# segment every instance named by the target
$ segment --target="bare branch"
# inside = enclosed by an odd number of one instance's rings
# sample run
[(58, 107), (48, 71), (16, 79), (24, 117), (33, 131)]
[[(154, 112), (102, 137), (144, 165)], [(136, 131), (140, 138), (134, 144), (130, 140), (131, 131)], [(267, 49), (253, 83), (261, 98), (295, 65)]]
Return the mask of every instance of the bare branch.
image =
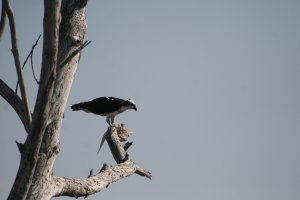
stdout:
[[(126, 162), (129, 160), (132, 160), (129, 158), (129, 154), (126, 151), (127, 148), (121, 142), (121, 140), (124, 140), (124, 138), (119, 136), (122, 135), (126, 135), (130, 134), (132, 135), (134, 133), (126, 131), (124, 124), (120, 125), (122, 126), (116, 125), (118, 126), (109, 127), (106, 133), (105, 134), (105, 138), (107, 142), (115, 160), (117, 163), (121, 163)], [(147, 171), (136, 165), (135, 166), (136, 170), (135, 173), (139, 175), (144, 176), (150, 179), (151, 179), (151, 173), (148, 171)]]
[(147, 171), (136, 165), (134, 166), (136, 166), (136, 170), (135, 173), (141, 176), (144, 176), (150, 179), (152, 178), (151, 172), (149, 171)]
[(60, 69), (65, 65), (71, 60), (79, 53), (87, 46), (92, 42), (90, 41), (86, 41), (81, 45), (73, 52), (71, 52), (73, 53), (69, 55), (63, 62), (59, 64), (58, 69)]
[(29, 107), (29, 105), (26, 92), (25, 80), (24, 80), (22, 71), (21, 66), (20, 58), (19, 53), (17, 41), (16, 30), (15, 22), (14, 18), (14, 14), (12, 9), (8, 0), (6, 0), (5, 3), (5, 9), (7, 14), (11, 32), (12, 49), (11, 50), (13, 54), (16, 68), (17, 73), (19, 82), (20, 82), (20, 86), (22, 99), (24, 103), (23, 103), (25, 114), (27, 126), (29, 127), (31, 123), (31, 115)]
[(24, 111), (24, 107), (23, 102), (15, 92), (1, 79), (0, 80), (0, 94), (12, 107), (15, 110), (23, 124), (27, 132), (29, 131), (29, 127), (26, 120)]
[(117, 129), (114, 125), (113, 127), (109, 127), (107, 131), (109, 133), (105, 133), (106, 136), (105, 137), (111, 151), (115, 160), (118, 164), (123, 162), (129, 159), (129, 156), (127, 152), (125, 151), (124, 146), (121, 142), (117, 132)]
[(22, 154), (24, 150), (24, 144), (21, 143), (16, 141), (16, 144), (18, 148), (20, 153)]
[(134, 174), (136, 170), (136, 167), (132, 160), (129, 160), (125, 162), (114, 166), (107, 166), (99, 173), (88, 178), (82, 179), (73, 179), (62, 177), (53, 177), (53, 181), (57, 187), (55, 196), (62, 196), (79, 197), (86, 196), (97, 193), (102, 190), (109, 186), (110, 184), (130, 175)]
[[(92, 175), (91, 177), (91, 172), (88, 178), (84, 179), (73, 179), (61, 177), (54, 177), (54, 182), (57, 187), (57, 192), (54, 196), (63, 196), (80, 197), (82, 196), (87, 197), (87, 196), (98, 192), (107, 187), (112, 183), (124, 177), (129, 176), (133, 174), (137, 174), (151, 179), (151, 173), (143, 169), (135, 164), (131, 158), (130, 160), (128, 153), (125, 151), (124, 146), (121, 142), (127, 139), (132, 132), (127, 132), (123, 124), (119, 125), (115, 125), (108, 128), (102, 139), (102, 144), (104, 139), (107, 141), (111, 151), (115, 160), (118, 164), (114, 166), (109, 166), (104, 164), (100, 171), (97, 175)], [(123, 138), (124, 133), (127, 137)]]
[[(123, 124), (117, 125), (115, 126), (116, 130), (113, 132), (117, 132), (115, 133), (111, 133), (111, 135), (107, 134), (106, 138), (112, 151), (113, 155), (115, 151), (120, 151), (116, 154), (124, 157), (124, 154), (129, 160), (129, 156), (127, 152), (126, 152), (128, 148), (132, 145), (132, 142), (128, 142), (124, 144), (126, 145), (122, 145), (121, 142), (127, 141), (127, 140), (130, 136), (134, 134), (132, 131), (127, 131), (125, 127), (125, 124), (121, 123)], [(145, 170), (140, 167), (136, 165), (135, 164), (136, 169), (135, 173), (141, 176), (144, 176), (150, 179), (151, 179), (151, 175), (152, 176), (150, 172)], [(113, 143), (111, 142), (116, 143), (113, 145), (109, 143)], [(116, 147), (118, 147), (114, 150), (112, 150), (112, 149)], [(120, 159), (121, 161), (122, 157), (121, 157), (117, 159)], [(127, 153), (126, 154), (124, 153), (123, 152), (123, 151)], [(116, 139), (116, 135), (118, 136)]]
[[(112, 132), (116, 131), (116, 135), (113, 136), (119, 136), (112, 140), (115, 140), (112, 144), (116, 143), (120, 143), (116, 146), (123, 146), (125, 152), (132, 144), (132, 142), (128, 142), (124, 145), (125, 146), (121, 145), (121, 142), (127, 141), (128, 138), (134, 134), (132, 131), (127, 131), (124, 123), (120, 123), (122, 124), (118, 124), (113, 127), (109, 127), (107, 131), (104, 134), (101, 140), (100, 146), (98, 150), (97, 155), (100, 151), (100, 150), (108, 136), (112, 134), (111, 132)], [(122, 149), (120, 149), (116, 151), (122, 151)], [(125, 158), (125, 153), (122, 154), (124, 154), (123, 159)], [(113, 139), (109, 139), (111, 140)], [(113, 146), (112, 148), (114, 148)]]
[[(24, 62), (22, 67), (22, 71), (23, 70), (29, 58), (31, 58), (31, 64), (32, 72), (35, 80), (39, 85), (39, 82), (36, 77), (34, 72), (33, 65), (33, 60), (32, 55), (33, 57), (34, 48), (36, 47), (41, 36), (41, 34), (40, 34), (34, 45), (33, 45), (31, 50)], [(18, 79), (15, 91), (17, 94), (17, 90), (19, 85), (19, 81)]]
[(0, 27), (0, 41), (1, 39), (5, 28), (6, 20), (6, 13), (5, 8), (6, 0), (2, 0), (2, 8), (1, 12)]

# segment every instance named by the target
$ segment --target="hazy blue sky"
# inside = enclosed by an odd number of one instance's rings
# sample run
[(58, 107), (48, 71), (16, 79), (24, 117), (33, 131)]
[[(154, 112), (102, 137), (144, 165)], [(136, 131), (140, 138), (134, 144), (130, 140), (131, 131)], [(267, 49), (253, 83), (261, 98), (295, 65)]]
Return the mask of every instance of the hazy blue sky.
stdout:
[[(98, 156), (96, 154), (101, 138), (107, 127), (105, 119), (94, 115), (81, 112), (72, 112), (69, 107), (74, 103), (108, 95), (134, 99), (138, 106), (138, 112), (129, 111), (116, 118), (116, 122), (125, 122), (128, 129), (137, 133), (130, 139), (135, 143), (128, 152), (136, 163), (152, 172), (154, 178), (150, 181), (137, 175), (124, 179), (88, 199), (116, 199), (122, 196), (126, 199), (137, 200), (169, 199), (234, 200), (300, 200), (300, 23), (300, 1), (294, 0), (166, 0), (90, 0), (87, 7), (88, 32), (85, 39), (93, 41), (83, 52), (66, 109), (61, 134), (61, 151), (56, 161), (54, 171), (56, 175), (78, 178), (86, 177), (92, 167), (97, 172), (104, 163), (115, 164), (106, 144)], [(26, 135), (19, 119), (10, 106), (0, 97), (0, 159), (0, 199), (6, 199), (16, 174), (20, 157), (14, 140), (23, 142)], [(11, 1), (15, 11), (22, 60), (25, 59), (38, 35), (42, 33), (42, 1), (30, 0), (26, 1)], [(5, 34), (0, 46), (0, 77), (14, 88), (16, 83), (16, 73), (11, 56), (8, 29)], [(24, 71), (32, 109), (36, 96), (37, 88), (28, 65)], [(40, 67), (41, 41), (34, 55), (35, 70), (39, 73)]]

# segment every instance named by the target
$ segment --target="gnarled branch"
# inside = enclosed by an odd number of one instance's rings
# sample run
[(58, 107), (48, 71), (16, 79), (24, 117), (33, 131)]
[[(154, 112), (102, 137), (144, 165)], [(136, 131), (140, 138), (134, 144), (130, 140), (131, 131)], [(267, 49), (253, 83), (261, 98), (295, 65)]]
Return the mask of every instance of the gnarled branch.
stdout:
[(113, 126), (114, 127), (109, 127), (106, 133), (105, 132), (106, 138), (106, 140), (112, 153), (115, 160), (118, 164), (123, 162), (129, 159), (129, 156), (127, 152), (125, 151), (124, 147), (125, 146), (121, 143), (120, 138), (118, 135), (118, 131), (117, 127)]
[(114, 166), (109, 166), (105, 164), (103, 166), (99, 173), (95, 175), (89, 175), (88, 178), (82, 179), (74, 179), (62, 177), (53, 177), (53, 184), (55, 188), (56, 186), (55, 192), (56, 190), (55, 196), (62, 196), (79, 197), (83, 196), (85, 197), (89, 195), (94, 194), (102, 190), (107, 187), (112, 183), (136, 173), (137, 174), (151, 179), (151, 173), (143, 169), (135, 164), (132, 159), (130, 159), (128, 154), (125, 150), (123, 145), (120, 140), (124, 140), (124, 138), (120, 137), (120, 133), (125, 134), (133, 134), (130, 132), (126, 132), (125, 128), (121, 130), (114, 126), (113, 127), (109, 127), (104, 136), (109, 146), (114, 158), (118, 164)]
[(125, 162), (114, 166), (106, 166), (102, 171), (97, 174), (84, 179), (74, 179), (62, 177), (53, 177), (53, 183), (57, 187), (55, 196), (63, 196), (78, 197), (87, 196), (98, 192), (104, 189), (110, 185), (110, 184), (130, 175), (134, 174), (136, 170), (134, 163), (130, 160)]
[[(129, 136), (133, 134), (132, 132), (128, 132), (125, 128), (125, 124), (121, 124), (121, 126), (119, 125), (111, 127), (110, 126), (105, 134), (106, 140), (112, 153), (114, 158), (117, 163), (122, 163), (128, 161), (126, 160), (130, 160), (129, 155), (126, 150), (127, 150), (126, 145), (121, 144), (121, 141), (126, 141)], [(136, 165), (135, 166), (135, 173), (148, 178), (151, 179), (151, 172), (147, 171)], [(125, 135), (128, 135), (125, 137), (121, 137)]]

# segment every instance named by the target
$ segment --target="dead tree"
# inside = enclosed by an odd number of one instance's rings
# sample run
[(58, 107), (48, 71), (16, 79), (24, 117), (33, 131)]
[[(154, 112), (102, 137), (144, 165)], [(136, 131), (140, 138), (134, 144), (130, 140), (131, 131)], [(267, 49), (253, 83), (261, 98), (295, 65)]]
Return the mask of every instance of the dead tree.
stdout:
[(4, 82), (0, 78), (0, 94), (15, 110), (24, 126), (27, 136), (24, 143), (17, 143), (21, 156), (18, 172), (11, 190), (8, 199), (48, 199), (59, 196), (69, 196), (74, 197), (87, 196), (98, 192), (105, 188), (110, 184), (124, 177), (130, 176), (134, 173), (151, 178), (151, 174), (136, 165), (129, 157), (126, 150), (129, 145), (124, 145), (119, 141), (121, 140), (120, 133), (116, 127), (110, 127), (106, 134), (106, 139), (117, 164), (113, 166), (103, 165), (102, 169), (96, 174), (90, 174), (88, 178), (79, 179), (75, 179), (63, 177), (58, 177), (53, 174), (53, 166), (60, 149), (59, 143), (60, 131), (64, 112), (76, 69), (79, 62), (81, 50), (89, 43), (84, 41), (85, 32), (87, 28), (85, 16), (85, 9), (87, 0), (48, 0), (44, 0), (43, 43), (42, 61), (38, 92), (33, 111), (30, 109), (26, 92), (26, 84), (23, 76), (17, 41), (17, 34), (15, 24), (14, 15), (8, 0), (2, 0), (3, 10), (7, 16), (11, 33), (12, 49), (11, 49), (15, 62), (21, 97)]

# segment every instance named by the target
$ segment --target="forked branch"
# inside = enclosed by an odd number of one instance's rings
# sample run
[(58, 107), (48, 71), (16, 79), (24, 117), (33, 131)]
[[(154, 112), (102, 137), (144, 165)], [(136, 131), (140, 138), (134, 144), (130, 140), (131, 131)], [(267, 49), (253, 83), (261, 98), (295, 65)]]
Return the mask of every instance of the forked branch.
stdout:
[[(74, 179), (62, 177), (53, 177), (53, 183), (56, 187), (56, 191), (55, 196), (59, 196), (82, 197), (86, 197), (89, 195), (99, 192), (107, 187), (112, 183), (136, 173), (137, 174), (151, 179), (151, 173), (143, 169), (135, 164), (131, 158), (130, 160), (128, 153), (125, 151), (124, 146), (121, 142), (124, 138), (123, 139), (119, 137), (121, 132), (120, 133), (118, 127), (109, 127), (107, 131), (104, 136), (109, 145), (112, 153), (115, 159), (118, 164), (113, 166), (109, 166), (105, 163), (98, 174), (92, 175), (90, 174), (87, 178), (83, 179)], [(123, 129), (123, 134), (131, 133)]]
[[(36, 47), (41, 36), (41, 34), (40, 34), (34, 45), (33, 45), (31, 50), (24, 62), (22, 67), (22, 71), (23, 70), (29, 58), (31, 59), (31, 67), (33, 75), (34, 78), (37, 83), (39, 84), (39, 82), (36, 77), (33, 66), (33, 56), (34, 48)], [(19, 86), (19, 81), (18, 79), (15, 91), (16, 91), (16, 94)]]
[[(133, 133), (126, 130), (124, 125), (122, 125), (121, 124), (121, 129), (117, 128), (120, 127), (120, 126), (116, 125), (118, 126), (109, 127), (106, 133), (105, 134), (106, 140), (112, 153), (115, 160), (118, 164), (121, 163), (128, 161), (128, 160), (131, 161), (127, 152), (125, 148), (125, 145), (122, 144), (121, 140), (124, 141), (124, 137), (119, 137), (122, 135), (129, 135), (126, 139), (126, 141), (128, 137), (133, 134)], [(151, 179), (151, 173), (148, 171), (143, 169), (135, 164), (134, 165), (136, 174), (147, 177), (147, 178)]]

